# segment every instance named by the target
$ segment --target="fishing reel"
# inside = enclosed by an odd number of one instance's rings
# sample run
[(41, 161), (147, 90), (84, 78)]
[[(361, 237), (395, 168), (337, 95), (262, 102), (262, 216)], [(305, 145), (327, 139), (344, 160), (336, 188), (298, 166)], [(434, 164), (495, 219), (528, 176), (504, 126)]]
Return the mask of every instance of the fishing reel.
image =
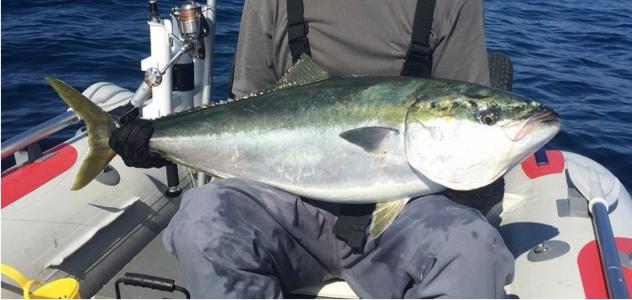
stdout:
[(188, 47), (191, 51), (191, 55), (199, 59), (204, 59), (205, 51), (204, 38), (208, 35), (210, 31), (208, 23), (202, 13), (203, 6), (190, 0), (187, 0), (182, 6), (173, 8), (171, 14), (177, 21), (180, 36), (176, 39), (180, 41), (183, 48)]
[(197, 40), (201, 37), (204, 37), (208, 32), (208, 24), (202, 14), (202, 6), (195, 2), (189, 0), (179, 7), (174, 7), (171, 12), (172, 16), (176, 17), (181, 36), (185, 40)]
[[(179, 50), (173, 55), (168, 63), (161, 68), (151, 67), (146, 70), (143, 83), (136, 92), (131, 102), (133, 106), (138, 106), (149, 97), (151, 88), (159, 86), (163, 80), (163, 76), (168, 69), (172, 67), (184, 54), (188, 54), (197, 59), (205, 59), (206, 48), (205, 39), (210, 33), (210, 28), (205, 16), (203, 14), (203, 10), (208, 9), (208, 6), (199, 4), (191, 0), (187, 0), (184, 4), (172, 8), (170, 14), (172, 18), (177, 25), (177, 29), (170, 35), (171, 41), (178, 44)], [(160, 23), (157, 0), (149, 0), (149, 21), (152, 22)]]

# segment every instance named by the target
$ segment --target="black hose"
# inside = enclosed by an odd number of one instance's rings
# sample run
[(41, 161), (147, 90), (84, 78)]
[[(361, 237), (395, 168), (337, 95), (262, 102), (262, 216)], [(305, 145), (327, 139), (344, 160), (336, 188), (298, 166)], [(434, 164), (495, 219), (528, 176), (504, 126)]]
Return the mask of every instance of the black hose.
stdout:
[(115, 281), (115, 293), (117, 299), (121, 299), (120, 284), (130, 285), (135, 286), (152, 289), (163, 291), (171, 292), (178, 291), (184, 294), (187, 299), (190, 299), (190, 292), (183, 287), (176, 285), (174, 280), (172, 279), (163, 278), (144, 274), (135, 273), (131, 273), (127, 272), (124, 277), (120, 278)]

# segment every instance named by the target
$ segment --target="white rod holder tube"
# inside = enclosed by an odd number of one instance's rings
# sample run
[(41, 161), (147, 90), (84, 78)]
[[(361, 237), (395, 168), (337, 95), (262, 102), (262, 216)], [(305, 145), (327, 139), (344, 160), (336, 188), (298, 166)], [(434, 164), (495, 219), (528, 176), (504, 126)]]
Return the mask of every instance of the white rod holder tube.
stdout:
[[(150, 47), (152, 64), (159, 69), (161, 69), (168, 64), (171, 58), (170, 35), (172, 29), (171, 20), (163, 19), (160, 23), (154, 22), (148, 22), (150, 29)], [(152, 99), (151, 103), (143, 108), (143, 117), (150, 119), (170, 114), (172, 109), (171, 101), (172, 79), (171, 68), (168, 68), (164, 74), (160, 85), (152, 88)]]
[(209, 26), (210, 33), (204, 38), (205, 46), (205, 58), (201, 64), (196, 62), (195, 66), (196, 80), (195, 85), (201, 87), (201, 92), (196, 95), (194, 105), (196, 106), (209, 104), (211, 100), (212, 78), (212, 74), (214, 62), (214, 55), (215, 27), (215, 17), (216, 9), (215, 0), (208, 0), (207, 3), (202, 12)]

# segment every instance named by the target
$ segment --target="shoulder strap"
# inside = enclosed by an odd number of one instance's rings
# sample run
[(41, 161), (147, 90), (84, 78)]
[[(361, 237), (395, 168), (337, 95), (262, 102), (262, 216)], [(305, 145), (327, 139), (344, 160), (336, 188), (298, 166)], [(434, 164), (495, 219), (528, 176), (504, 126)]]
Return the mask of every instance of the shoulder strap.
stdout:
[(308, 26), (303, 17), (304, 11), (303, 0), (287, 0), (287, 24), (288, 42), (293, 62), (295, 64), (303, 53), (311, 55), (310, 51), (309, 42), (307, 37), (308, 31)]
[(430, 48), (429, 41), (433, 19), (434, 11), (436, 0), (418, 0), (416, 8), (410, 45), (406, 55), (401, 74), (405, 76), (424, 77), (429, 78), (432, 70), (432, 49)]

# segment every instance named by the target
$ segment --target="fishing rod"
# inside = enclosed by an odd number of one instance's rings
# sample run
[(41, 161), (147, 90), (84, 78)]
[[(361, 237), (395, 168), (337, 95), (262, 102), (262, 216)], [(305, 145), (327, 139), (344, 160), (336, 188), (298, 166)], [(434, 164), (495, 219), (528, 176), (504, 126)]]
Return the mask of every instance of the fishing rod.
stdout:
[[(164, 74), (185, 54), (188, 54), (199, 59), (204, 59), (206, 55), (205, 52), (206, 44), (204, 39), (210, 34), (210, 28), (208, 23), (202, 12), (203, 7), (195, 2), (189, 0), (179, 7), (174, 7), (171, 12), (171, 16), (177, 20), (179, 35), (175, 34), (170, 34), (171, 40), (180, 44), (180, 48), (162, 68), (151, 67), (146, 70), (143, 82), (141, 83), (130, 100), (130, 104), (135, 108), (142, 106), (145, 101), (148, 100), (152, 93), (152, 88), (158, 87), (162, 83)], [(157, 0), (149, 0), (150, 23), (160, 23)]]
[[(121, 118), (132, 112), (135, 108), (143, 108), (143, 117), (151, 118), (166, 115), (178, 109), (189, 109), (198, 105), (210, 103), (210, 88), (212, 64), (212, 48), (214, 33), (208, 23), (214, 21), (215, 0), (209, 0), (207, 5), (201, 5), (191, 0), (187, 0), (181, 6), (172, 8), (170, 14), (172, 20), (178, 26), (171, 26), (172, 22), (160, 19), (157, 0), (149, 0), (149, 19), (151, 47), (151, 57), (142, 61), (141, 65), (146, 67), (144, 79), (136, 90), (129, 103), (128, 110)], [(166, 168), (168, 189), (167, 196), (178, 196), (180, 192), (177, 165), (169, 163)], [(201, 78), (206, 81), (201, 81), (201, 93), (195, 93), (195, 82)], [(204, 174), (199, 173), (197, 183), (202, 185), (207, 179)], [(152, 107), (142, 107), (151, 96), (153, 100)], [(179, 107), (174, 107), (174, 101)], [(194, 58), (198, 63), (194, 64)], [(203, 72), (195, 72), (201, 69)]]
[[(141, 62), (144, 72), (144, 79), (133, 94), (128, 104), (119, 109), (114, 118), (118, 124), (126, 119), (137, 118), (130, 113), (142, 108), (144, 118), (154, 118), (169, 114), (176, 109), (182, 110), (210, 103), (211, 81), (211, 73), (213, 60), (212, 51), (214, 39), (215, 0), (208, 0), (206, 5), (201, 5), (189, 0), (179, 7), (175, 7), (170, 11), (171, 20), (167, 19), (161, 20), (157, 0), (149, 0), (149, 14), (148, 23), (150, 27), (151, 56)], [(42, 155), (37, 143), (42, 139), (80, 121), (79, 117), (72, 111), (68, 111), (2, 143), (2, 159), (16, 154), (16, 162), (31, 161)], [(180, 104), (177, 108), (172, 107), (172, 97)], [(197, 183), (204, 183), (206, 177), (199, 175)], [(28, 155), (19, 154), (23, 149), (28, 149)], [(146, 104), (150, 97), (153, 98), (152, 103)]]

